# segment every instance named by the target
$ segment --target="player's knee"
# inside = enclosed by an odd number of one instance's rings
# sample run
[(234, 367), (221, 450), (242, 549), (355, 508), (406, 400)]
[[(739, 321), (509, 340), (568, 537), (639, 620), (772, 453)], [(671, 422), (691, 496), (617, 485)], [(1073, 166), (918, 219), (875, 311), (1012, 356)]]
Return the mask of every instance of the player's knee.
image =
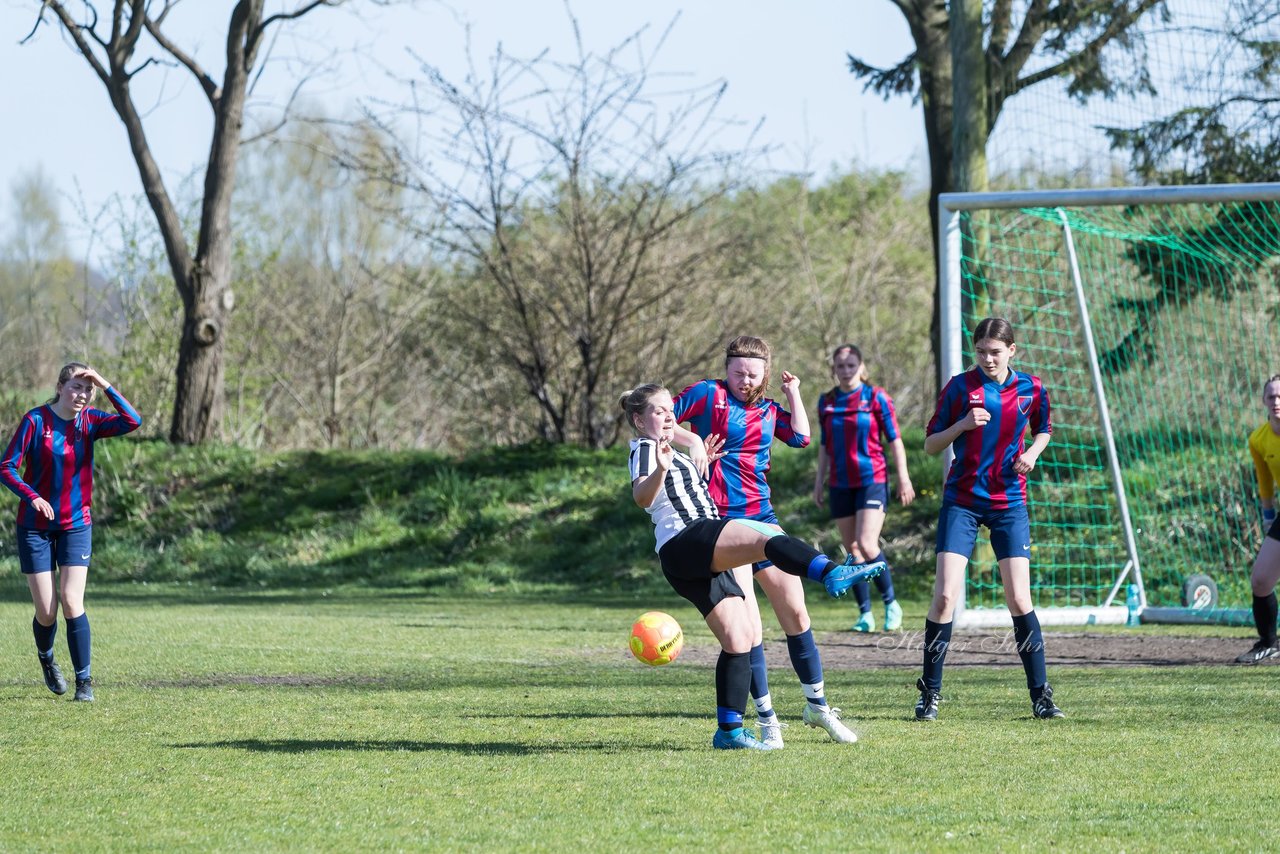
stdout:
[(959, 603), (960, 596), (958, 592), (946, 590), (935, 591), (931, 607), (931, 611), (940, 615), (945, 618), (943, 621), (948, 621), (952, 613)]
[(723, 635), (721, 643), (722, 649), (726, 652), (737, 654), (750, 652), (753, 646), (754, 637), (751, 626), (744, 624), (736, 624), (727, 628)]
[(1011, 614), (1018, 615), (1023, 615), (1031, 612), (1034, 607), (1030, 596), (1015, 595), (1017, 596), (1006, 596), (1006, 603)]
[(869, 561), (879, 553), (878, 542), (874, 540), (860, 540), (856, 545), (861, 554), (863, 561)]

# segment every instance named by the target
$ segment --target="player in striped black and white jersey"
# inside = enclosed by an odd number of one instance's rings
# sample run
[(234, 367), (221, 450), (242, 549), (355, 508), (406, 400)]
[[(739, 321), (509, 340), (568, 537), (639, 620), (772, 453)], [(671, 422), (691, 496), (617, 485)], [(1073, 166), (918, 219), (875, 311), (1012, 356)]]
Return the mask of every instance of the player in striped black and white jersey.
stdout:
[[(1052, 429), (1049, 396), (1040, 379), (1009, 367), (1017, 348), (1011, 323), (998, 317), (980, 321), (973, 333), (976, 367), (950, 378), (940, 395), (935, 412), (926, 429), (925, 452), (935, 456), (953, 445), (955, 458), (947, 476), (936, 536), (936, 579), (924, 635), (923, 673), (916, 685), (921, 694), (914, 713), (918, 720), (936, 720), (944, 662), (952, 631), (954, 609), (963, 592), (967, 566), (980, 525), (988, 527), (1036, 719), (1063, 718), (1047, 679), (1043, 635), (1030, 595), (1030, 537), (1026, 478), (1050, 440)], [(1034, 435), (1030, 449), (1024, 445), (1028, 429)]]
[(749, 607), (743, 585), (750, 585), (749, 564), (767, 559), (789, 574), (822, 582), (831, 596), (843, 596), (854, 583), (874, 577), (880, 567), (839, 565), (805, 543), (755, 520), (721, 518), (693, 461), (670, 445), (675, 434), (674, 404), (668, 390), (657, 384), (645, 384), (622, 394), (619, 403), (637, 438), (630, 443), (629, 466), (634, 501), (648, 512), (654, 525), (656, 546), (664, 575), (675, 591), (695, 605), (723, 648), (716, 666), (717, 730), (712, 743), (718, 749), (772, 749), (742, 727), (751, 679), (749, 654), (759, 623), (757, 613)]
[[(771, 452), (775, 437), (791, 447), (802, 448), (809, 444), (809, 425), (796, 375), (781, 371), (782, 389), (789, 410), (766, 396), (771, 372), (771, 348), (763, 338), (740, 335), (729, 342), (725, 352), (725, 380), (702, 380), (683, 390), (674, 400), (676, 420), (689, 423), (692, 432), (678, 431), (679, 442), (688, 442), (694, 462), (703, 463), (703, 443), (715, 437), (723, 442), (724, 456), (710, 469), (710, 492), (722, 516), (751, 520), (781, 530), (771, 499), (771, 489), (766, 477), (771, 465)], [(856, 735), (841, 720), (841, 712), (827, 702), (821, 654), (815, 642), (802, 586), (793, 576), (763, 561), (753, 566), (754, 577), (765, 593), (784, 632), (789, 656), (806, 698), (801, 717), (807, 726), (822, 728), (837, 743), (855, 743)], [(776, 748), (782, 747), (781, 723), (774, 709), (769, 688), (762, 629), (758, 628), (751, 652), (752, 695), (764, 740)], [(757, 601), (752, 595), (748, 604), (759, 618)], [(873, 561), (869, 566), (884, 566)]]
[[(92, 548), (92, 523), (93, 451), (96, 440), (128, 433), (140, 426), (141, 418), (129, 402), (94, 369), (75, 361), (61, 368), (52, 400), (24, 414), (0, 461), (0, 481), (21, 499), (17, 515), (16, 541), (21, 570), (26, 577), (35, 609), (32, 628), (46, 685), (54, 694), (64, 694), (68, 687), (53, 657), (59, 597), (67, 627), (67, 640), (75, 675), (75, 701), (93, 701), (90, 671), (91, 642), (89, 624), (83, 601)], [(113, 414), (90, 407), (96, 387), (104, 390), (117, 412)], [(56, 565), (61, 589), (55, 593), (52, 573)]]

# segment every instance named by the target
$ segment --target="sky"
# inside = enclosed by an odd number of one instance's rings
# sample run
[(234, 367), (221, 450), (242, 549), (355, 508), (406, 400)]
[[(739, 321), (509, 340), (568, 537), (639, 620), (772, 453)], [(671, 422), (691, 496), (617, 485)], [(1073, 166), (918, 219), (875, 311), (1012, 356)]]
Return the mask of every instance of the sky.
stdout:
[[(721, 80), (728, 84), (721, 114), (741, 120), (744, 129), (762, 121), (757, 141), (773, 146), (769, 167), (825, 175), (832, 167), (904, 168), (924, 181), (927, 160), (921, 115), (906, 97), (886, 102), (870, 93), (846, 70), (849, 51), (878, 66), (896, 63), (912, 49), (906, 24), (889, 0), (813, 0), (789, 5), (771, 0), (652, 0), (643, 3), (597, 2), (572, 4), (586, 50), (601, 53), (648, 24), (647, 44), (675, 21), (655, 65), (696, 85)], [(354, 110), (362, 99), (399, 96), (385, 69), (408, 72), (410, 49), (458, 78), (466, 71), (468, 50), (480, 65), (500, 43), (508, 54), (531, 56), (543, 50), (570, 59), (574, 54), (573, 34), (564, 0), (485, 0), (452, 6), (428, 0), (390, 11), (357, 1), (346, 9), (319, 10), (273, 48), (274, 61), (258, 86), (260, 103), (282, 102), (297, 81), (299, 71), (331, 47), (339, 53), (328, 72), (311, 79), (303, 93), (334, 114)], [(75, 219), (75, 197), (94, 212), (116, 193), (131, 198), (141, 190), (124, 132), (97, 77), (55, 26), (44, 26), (23, 45), (36, 19), (37, 0), (0, 0), (0, 114), (3, 118), (0, 181), (6, 191), (0, 207), (0, 232), (13, 214), (8, 199), (15, 179), (41, 167), (61, 193), (63, 220)], [(151, 66), (134, 83), (154, 152), (170, 185), (192, 174), (207, 155), (211, 122), (208, 104), (187, 71)], [(182, 0), (171, 13), (166, 31), (221, 78), (221, 41), (232, 0)], [(69, 221), (73, 250), (85, 251), (85, 236)], [(268, 11), (285, 5), (268, 0)]]

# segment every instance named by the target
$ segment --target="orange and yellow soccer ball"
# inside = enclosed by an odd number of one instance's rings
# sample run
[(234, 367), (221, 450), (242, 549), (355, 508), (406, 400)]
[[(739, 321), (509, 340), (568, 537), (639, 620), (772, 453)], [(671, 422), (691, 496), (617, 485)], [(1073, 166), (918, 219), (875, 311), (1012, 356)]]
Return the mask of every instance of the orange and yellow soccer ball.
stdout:
[(630, 650), (638, 660), (652, 666), (665, 665), (676, 659), (683, 648), (684, 638), (682, 630), (674, 618), (664, 612), (650, 611), (641, 615), (633, 624), (629, 641)]

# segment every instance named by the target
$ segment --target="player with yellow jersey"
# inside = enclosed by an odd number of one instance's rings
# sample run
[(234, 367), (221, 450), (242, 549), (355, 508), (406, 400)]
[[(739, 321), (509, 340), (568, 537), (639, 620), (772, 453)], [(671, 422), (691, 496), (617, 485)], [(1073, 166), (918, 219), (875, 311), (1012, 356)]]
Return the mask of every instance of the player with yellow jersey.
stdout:
[(1275, 589), (1280, 578), (1280, 525), (1276, 520), (1275, 490), (1280, 478), (1280, 374), (1275, 374), (1263, 385), (1263, 402), (1269, 419), (1249, 436), (1248, 445), (1255, 468), (1266, 533), (1252, 568), (1251, 585), (1253, 596), (1253, 612), (1259, 639), (1251, 649), (1236, 658), (1238, 664), (1255, 664), (1280, 653), (1277, 641), (1277, 600)]

